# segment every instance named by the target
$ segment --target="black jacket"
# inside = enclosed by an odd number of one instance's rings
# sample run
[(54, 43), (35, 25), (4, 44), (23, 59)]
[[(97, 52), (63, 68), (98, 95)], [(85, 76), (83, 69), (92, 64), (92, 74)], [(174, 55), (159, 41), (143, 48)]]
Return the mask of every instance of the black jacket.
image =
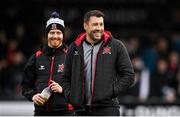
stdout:
[[(134, 80), (134, 72), (129, 56), (125, 47), (122, 42), (113, 38), (109, 32), (105, 32), (104, 34), (104, 38), (103, 43), (100, 49), (96, 58), (96, 65), (95, 70), (94, 79), (91, 84), (93, 84), (92, 87), (92, 93), (91, 106), (108, 106), (117, 105), (114, 101), (115, 98), (133, 84)], [(61, 84), (63, 88), (65, 95), (66, 99), (73, 105), (74, 109), (78, 110), (79, 109), (84, 109), (85, 105), (84, 99), (85, 89), (85, 81), (84, 66), (83, 51), (82, 42), (84, 41), (86, 33), (82, 33), (69, 47), (65, 62), (65, 67), (63, 77), (61, 80)]]
[[(22, 84), (22, 93), (28, 100), (32, 101), (32, 97), (37, 93), (41, 93), (41, 92), (44, 88), (48, 86), (48, 83), (51, 79), (58, 83), (60, 83), (60, 80), (62, 76), (62, 73), (64, 69), (64, 64), (65, 58), (67, 51), (67, 47), (64, 45), (57, 49), (50, 48), (50, 47), (46, 45), (44, 46), (34, 54), (31, 57), (25, 67), (24, 72)], [(53, 93), (47, 103), (43, 106), (39, 106), (35, 104), (35, 110), (46, 111), (53, 111), (64, 110), (68, 110), (68, 104), (65, 100), (64, 95), (63, 93)]]

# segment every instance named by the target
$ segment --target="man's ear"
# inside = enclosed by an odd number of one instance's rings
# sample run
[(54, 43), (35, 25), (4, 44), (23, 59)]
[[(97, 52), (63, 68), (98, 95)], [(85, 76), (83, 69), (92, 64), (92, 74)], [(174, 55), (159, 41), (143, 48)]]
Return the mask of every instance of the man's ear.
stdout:
[(85, 21), (83, 25), (85, 30), (87, 29), (87, 23)]

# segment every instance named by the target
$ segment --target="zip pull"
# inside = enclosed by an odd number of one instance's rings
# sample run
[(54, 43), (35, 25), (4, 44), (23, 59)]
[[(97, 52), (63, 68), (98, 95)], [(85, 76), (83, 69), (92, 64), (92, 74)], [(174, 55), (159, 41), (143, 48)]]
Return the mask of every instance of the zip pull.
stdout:
[(48, 82), (48, 87), (50, 84), (51, 79), (52, 81), (53, 68), (54, 64), (54, 60), (55, 56), (52, 56), (52, 58), (50, 66), (50, 74)]
[(52, 56), (52, 61), (54, 61), (55, 56)]

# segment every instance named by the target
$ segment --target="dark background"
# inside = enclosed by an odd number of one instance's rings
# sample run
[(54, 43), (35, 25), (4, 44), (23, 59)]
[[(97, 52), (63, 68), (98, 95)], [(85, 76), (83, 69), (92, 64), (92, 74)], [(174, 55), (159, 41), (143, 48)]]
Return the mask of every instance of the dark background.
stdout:
[[(120, 103), (129, 103), (144, 102), (152, 104), (153, 103), (167, 103), (178, 104), (179, 100), (179, 86), (180, 74), (179, 69), (180, 39), (180, 0), (73, 0), (17, 0), (7, 0), (0, 4), (0, 79), (0, 100), (26, 100), (21, 94), (21, 86), (22, 74), (24, 65), (27, 61), (31, 54), (37, 50), (40, 44), (46, 41), (46, 38), (44, 34), (45, 30), (45, 26), (50, 14), (55, 10), (59, 12), (62, 19), (64, 19), (66, 28), (65, 35), (65, 41), (68, 46), (77, 37), (79, 33), (83, 32), (83, 15), (89, 10), (97, 9), (103, 11), (105, 15), (105, 29), (110, 31), (114, 37), (122, 41), (126, 45), (135, 69), (137, 80), (136, 84), (125, 93), (119, 96)], [(142, 89), (138, 81), (140, 81), (142, 73), (144, 73), (148, 76), (147, 85), (145, 85), (145, 97), (140, 97), (140, 89)], [(162, 70), (158, 71), (158, 66), (162, 66)], [(149, 72), (142, 72), (147, 70)]]

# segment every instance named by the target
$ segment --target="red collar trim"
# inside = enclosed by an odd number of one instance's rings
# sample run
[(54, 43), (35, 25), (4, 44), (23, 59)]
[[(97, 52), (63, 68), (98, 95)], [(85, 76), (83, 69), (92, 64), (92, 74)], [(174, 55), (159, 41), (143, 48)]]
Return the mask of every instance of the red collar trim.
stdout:
[[(82, 33), (79, 35), (78, 36), (75, 41), (75, 44), (78, 46), (80, 46), (84, 39), (85, 39), (86, 33), (85, 31), (84, 33)], [(106, 42), (108, 41), (110, 36), (111, 36), (111, 32), (107, 31), (105, 31), (104, 34), (104, 43), (108, 43)]]

